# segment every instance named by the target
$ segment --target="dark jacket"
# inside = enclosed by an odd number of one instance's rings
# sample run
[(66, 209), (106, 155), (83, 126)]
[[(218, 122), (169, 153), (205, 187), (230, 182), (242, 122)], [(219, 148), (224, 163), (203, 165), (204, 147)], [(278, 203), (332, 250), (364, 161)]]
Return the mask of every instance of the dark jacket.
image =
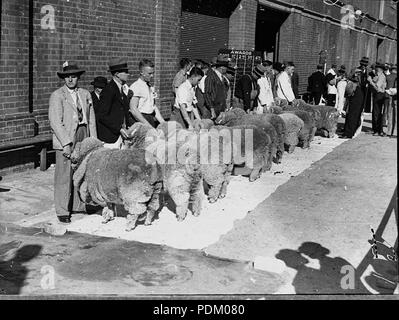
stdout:
[(306, 89), (310, 92), (315, 93), (325, 92), (327, 84), (326, 78), (324, 74), (320, 71), (315, 71), (308, 79), (308, 89)]
[(294, 72), (291, 77), (291, 83), (294, 95), (297, 100), (299, 96), (299, 76), (297, 72)]
[(225, 111), (226, 107), (226, 100), (227, 96), (226, 87), (224, 83), (220, 79), (213, 69), (207, 71), (207, 76), (205, 80), (205, 95), (204, 93), (205, 104), (209, 109), (213, 107), (215, 109), (216, 117), (221, 112)]
[[(257, 80), (252, 75), (246, 74), (245, 74), (238, 81), (236, 86), (234, 95), (238, 98), (243, 100), (244, 108), (246, 110), (251, 109), (251, 91), (253, 90), (257, 90), (259, 94), (259, 90)], [(252, 99), (255, 100), (257, 99)]]
[(103, 90), (100, 96), (99, 108), (96, 112), (96, 116), (98, 123), (98, 139), (107, 143), (114, 143), (118, 138), (123, 124), (125, 123), (127, 128), (133, 124), (132, 118), (129, 114), (129, 101), (127, 96), (120, 91), (114, 80), (111, 80)]

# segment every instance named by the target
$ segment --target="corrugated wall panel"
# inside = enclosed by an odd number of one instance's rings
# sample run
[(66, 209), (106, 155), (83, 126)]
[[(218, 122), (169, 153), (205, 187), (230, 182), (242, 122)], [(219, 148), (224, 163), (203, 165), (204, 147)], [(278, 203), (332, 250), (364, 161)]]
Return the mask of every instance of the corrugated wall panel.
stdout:
[(229, 19), (216, 17), (184, 11), (183, 10), (181, 20), (181, 30), (180, 53), (180, 58), (187, 57), (193, 59), (201, 59), (210, 62), (212, 58), (216, 56), (220, 48), (228, 48), (229, 28)]

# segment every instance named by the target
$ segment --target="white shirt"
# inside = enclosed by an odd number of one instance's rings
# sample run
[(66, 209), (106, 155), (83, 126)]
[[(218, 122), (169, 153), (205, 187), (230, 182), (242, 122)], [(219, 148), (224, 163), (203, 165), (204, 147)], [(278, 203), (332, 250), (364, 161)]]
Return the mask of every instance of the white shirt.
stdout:
[(285, 99), (289, 101), (287, 102), (292, 102), (295, 98), (295, 96), (292, 89), (291, 81), (290, 77), (286, 71), (282, 71), (279, 75), (277, 79), (277, 96), (281, 99)]
[[(71, 96), (76, 108), (77, 108), (77, 102), (78, 92), (78, 88), (72, 89), (72, 90), (67, 87), (68, 91), (71, 95)], [(79, 124), (87, 124), (87, 122), (86, 113), (84, 112), (83, 105), (83, 101), (79, 95), (80, 105), (82, 109), (82, 113), (83, 117), (82, 116), (82, 121), (79, 122)]]
[(216, 69), (214, 69), (215, 72), (221, 81), (223, 82), (223, 75), (220, 73), (221, 72)]
[[(327, 93), (330, 94), (337, 94), (337, 87), (334, 85), (330, 85), (328, 82), (327, 87)], [(332, 75), (336, 76), (336, 74), (334, 70), (333, 69), (329, 69), (331, 70), (328, 70), (327, 74), (331, 73)]]
[(347, 85), (347, 81), (345, 80), (340, 80), (337, 85), (337, 92), (335, 108), (336, 108), (338, 112), (342, 112), (344, 107), (345, 101), (345, 90)]
[(259, 89), (258, 101), (261, 106), (265, 105), (270, 106), (274, 101), (274, 100), (270, 79), (265, 76), (258, 78), (257, 82), (259, 86), (260, 90)]
[(139, 98), (139, 102), (138, 107), (139, 112), (146, 114), (152, 114), (155, 110), (155, 103), (154, 99), (156, 98), (156, 94), (154, 88), (154, 87), (148, 85), (145, 81), (140, 78), (134, 82), (130, 87), (130, 90), (134, 91), (133, 92), (133, 97), (137, 97)]
[(199, 89), (200, 89), (203, 94), (205, 93), (205, 80), (207, 76), (205, 74), (201, 79), (199, 83), (198, 84)]
[(182, 84), (180, 85), (176, 91), (175, 106), (175, 107), (180, 109), (180, 105), (185, 104), (186, 104), (186, 111), (190, 112), (192, 111), (194, 106), (197, 102), (197, 101), (194, 88), (191, 84), (189, 80), (187, 80)]

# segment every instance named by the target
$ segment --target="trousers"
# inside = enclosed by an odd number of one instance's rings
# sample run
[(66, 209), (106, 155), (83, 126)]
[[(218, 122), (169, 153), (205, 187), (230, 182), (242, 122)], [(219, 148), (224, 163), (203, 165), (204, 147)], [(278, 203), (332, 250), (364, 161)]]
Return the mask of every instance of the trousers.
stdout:
[[(82, 202), (78, 194), (78, 190), (75, 189), (73, 185), (73, 172), (70, 159), (66, 158), (63, 154), (63, 150), (56, 150), (56, 164), (54, 178), (54, 199), (56, 215), (59, 216), (69, 216), (73, 211), (80, 212), (85, 212), (86, 210), (85, 204)], [(81, 142), (88, 136), (87, 127), (86, 125), (79, 125), (75, 134), (73, 141), (72, 150), (73, 150), (77, 142)]]

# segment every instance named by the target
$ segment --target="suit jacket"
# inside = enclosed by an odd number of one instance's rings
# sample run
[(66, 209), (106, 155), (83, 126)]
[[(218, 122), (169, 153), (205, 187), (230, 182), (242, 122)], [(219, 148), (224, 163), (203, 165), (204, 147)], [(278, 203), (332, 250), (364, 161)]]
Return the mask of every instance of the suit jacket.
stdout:
[[(51, 128), (53, 132), (53, 149), (63, 150), (63, 146), (73, 143), (74, 138), (79, 122), (77, 108), (70, 93), (65, 85), (58, 89), (51, 94), (49, 102), (49, 119)], [(96, 122), (92, 99), (88, 90), (82, 88), (78, 88), (78, 94), (83, 113), (86, 115), (88, 131), (89, 136), (97, 137), (96, 128)]]
[(127, 96), (119, 90), (119, 88), (113, 79), (111, 80), (102, 91), (100, 96), (100, 100), (96, 114), (98, 125), (97, 129), (98, 133), (98, 138), (105, 143), (114, 143), (120, 137), (120, 130), (125, 123), (127, 128), (133, 124), (132, 118), (129, 114), (129, 101)]
[(326, 89), (327, 82), (326, 81), (325, 75), (321, 72), (319, 71), (317, 71), (313, 73), (312, 74), (308, 79), (308, 91), (314, 93), (324, 93)]
[(220, 79), (216, 73), (211, 69), (207, 71), (207, 76), (205, 80), (205, 92), (204, 96), (206, 105), (209, 109), (210, 108), (214, 107), (216, 115), (217, 115), (226, 109), (226, 100), (227, 96), (226, 87), (224, 83)]
[(297, 72), (294, 72), (291, 77), (291, 80), (292, 88), (296, 99), (297, 98), (299, 97), (299, 76)]
[(248, 74), (244, 74), (238, 81), (236, 86), (234, 95), (238, 98), (243, 100), (244, 108), (246, 110), (251, 109), (251, 100), (256, 101), (256, 97), (251, 97), (251, 92), (253, 92), (253, 90), (257, 90), (256, 96), (258, 95), (259, 91), (257, 80), (252, 75)]

